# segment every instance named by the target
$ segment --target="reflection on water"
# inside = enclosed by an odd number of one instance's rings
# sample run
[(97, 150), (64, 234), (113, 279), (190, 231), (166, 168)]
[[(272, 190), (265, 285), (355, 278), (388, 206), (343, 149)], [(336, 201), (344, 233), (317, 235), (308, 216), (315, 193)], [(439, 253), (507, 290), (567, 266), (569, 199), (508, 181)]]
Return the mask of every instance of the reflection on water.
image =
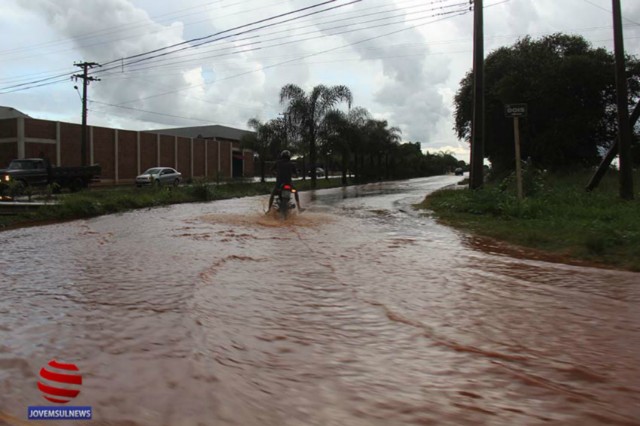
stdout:
[(153, 209), (71, 223), (3, 232), (3, 247), (0, 310), (0, 424), (25, 424), (26, 406), (46, 404), (36, 387), (36, 373), (52, 357), (78, 363), (85, 378), (77, 404), (93, 406), (95, 425), (329, 425), (452, 424), (640, 424), (640, 274), (513, 258), (497, 250), (482, 250), (465, 237), (409, 209), (429, 191), (455, 181), (450, 176), (342, 189), (302, 193), (302, 202), (309, 210), (284, 222), (263, 213), (265, 197)]

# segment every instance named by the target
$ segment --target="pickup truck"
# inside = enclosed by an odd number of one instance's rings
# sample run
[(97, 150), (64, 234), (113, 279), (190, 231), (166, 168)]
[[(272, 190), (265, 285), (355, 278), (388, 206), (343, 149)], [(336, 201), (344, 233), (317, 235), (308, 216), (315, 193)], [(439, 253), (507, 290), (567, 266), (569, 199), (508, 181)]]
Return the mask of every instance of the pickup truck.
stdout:
[(30, 158), (28, 159), (18, 159), (11, 161), (8, 168), (0, 170), (0, 184), (7, 185), (13, 181), (21, 184), (25, 187), (30, 186), (42, 186), (56, 183), (61, 187), (66, 187), (74, 191), (87, 187), (90, 182), (95, 181), (102, 171), (100, 165), (69, 167), (57, 167), (51, 166), (50, 162), (46, 159), (38, 158)]

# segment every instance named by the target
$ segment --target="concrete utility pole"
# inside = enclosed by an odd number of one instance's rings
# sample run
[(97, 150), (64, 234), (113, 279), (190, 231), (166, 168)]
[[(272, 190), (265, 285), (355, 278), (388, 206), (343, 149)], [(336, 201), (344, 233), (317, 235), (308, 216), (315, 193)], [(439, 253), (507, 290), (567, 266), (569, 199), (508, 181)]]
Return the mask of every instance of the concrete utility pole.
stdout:
[(474, 34), (473, 41), (474, 45), (473, 60), (473, 111), (471, 137), (471, 152), (470, 189), (481, 189), (483, 185), (484, 149), (484, 90), (483, 86), (484, 74), (483, 70), (484, 66), (483, 20), (483, 4), (482, 0), (473, 0), (474, 6)]
[(620, 186), (620, 198), (630, 200), (634, 199), (633, 188), (633, 177), (631, 151), (631, 129), (628, 110), (627, 85), (625, 71), (625, 65), (621, 10), (620, 0), (612, 0), (613, 8), (614, 44), (616, 66), (616, 91), (617, 105), (619, 152)]
[(77, 81), (77, 79), (83, 79), (82, 112), (81, 156), (81, 165), (86, 167), (87, 163), (87, 87), (90, 81), (101, 81), (97, 78), (88, 76), (88, 70), (100, 65), (94, 62), (83, 62), (81, 63), (74, 63), (74, 65), (83, 69), (83, 74), (74, 74), (73, 78)]
[[(619, 151), (619, 145), (616, 139), (601, 162), (588, 184), (586, 188), (587, 191), (591, 191), (597, 187), (604, 176), (610, 165), (617, 155)], [(640, 117), (640, 103), (637, 103), (629, 119), (629, 125), (632, 130), (633, 128)]]

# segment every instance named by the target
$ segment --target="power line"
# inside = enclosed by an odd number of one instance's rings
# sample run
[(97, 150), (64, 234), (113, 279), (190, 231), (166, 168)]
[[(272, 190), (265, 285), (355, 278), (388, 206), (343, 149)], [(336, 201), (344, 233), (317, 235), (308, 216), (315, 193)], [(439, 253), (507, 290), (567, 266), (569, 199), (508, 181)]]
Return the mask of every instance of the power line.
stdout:
[[(613, 13), (612, 10), (610, 10), (595, 3), (589, 0), (582, 0), (589, 4), (597, 8), (607, 12), (610, 14)], [(640, 25), (640, 23), (634, 21), (625, 17), (623, 17), (621, 18), (635, 25)]]
[(137, 108), (111, 104), (109, 103), (94, 100), (90, 100), (91, 103), (112, 107), (116, 107), (122, 109), (143, 112), (163, 116), (175, 118), (185, 119), (194, 121), (198, 121), (206, 123), (212, 123), (212, 121), (199, 118), (187, 117), (170, 114), (156, 112)]
[[(68, 82), (72, 73), (58, 75), (43, 79), (25, 83), (11, 90), (12, 86), (7, 86), (0, 89), (0, 94), (6, 94)], [(140, 72), (146, 71), (151, 69), (156, 70), (162, 68), (172, 68), (181, 69), (180, 65), (190, 61), (178, 61), (176, 62), (158, 66), (152, 66), (126, 70), (127, 73)], [(464, 37), (459, 39), (453, 39), (427, 42), (417, 43), (407, 43), (389, 46), (425, 45), (426, 44), (431, 45), (459, 43), (467, 43), (470, 41)], [(485, 39), (515, 38), (535, 34), (541, 36), (552, 34), (549, 32), (539, 32), (541, 33), (515, 34), (499, 34), (486, 36)], [(563, 32), (583, 32), (610, 29), (607, 25), (606, 27), (587, 27), (575, 28), (563, 30)], [(264, 60), (282, 58), (282, 56), (267, 56), (263, 57), (253, 58), (256, 60)], [(230, 56), (232, 55), (215, 55), (201, 58), (195, 58), (194, 60), (206, 59), (215, 57)], [(592, 40), (593, 43), (611, 41), (611, 38)], [(624, 40), (634, 40), (640, 38), (636, 36), (625, 36)], [(104, 75), (110, 76), (121, 75), (121, 73), (106, 72)], [(379, 57), (377, 58), (362, 58), (365, 59), (383, 59), (386, 57)], [(237, 53), (246, 53), (248, 50), (236, 52)], [(167, 72), (160, 75), (170, 75)], [(218, 49), (221, 50), (227, 50), (231, 48)], [(48, 80), (53, 80), (55, 81), (45, 82)], [(450, 52), (454, 54), (460, 52)], [(318, 63), (327, 63), (325, 62), (315, 62)], [(443, 55), (448, 52), (442, 52)], [(21, 87), (26, 85), (30, 87)], [(492, 4), (485, 7), (493, 6)], [(259, 49), (265, 49), (266, 47)]]
[[(150, 17), (146, 20), (142, 20), (118, 25), (100, 30), (87, 33), (76, 36), (76, 37), (52, 41), (0, 51), (0, 55), (18, 51), (33, 50), (39, 47), (50, 45), (60, 44), (72, 42), (77, 42), (84, 39), (94, 38), (105, 35), (121, 32), (120, 28), (132, 27), (131, 29), (139, 30), (152, 25), (163, 22), (159, 18), (171, 15), (177, 15), (172, 19), (194, 15), (201, 15), (202, 11), (179, 15), (179, 13), (183, 11), (205, 7), (222, 2), (222, 0), (217, 2), (211, 2), (182, 9), (176, 11)], [(237, 14), (269, 7), (275, 4), (287, 3), (281, 1), (259, 8), (249, 9), (234, 14)], [(91, 47), (109, 42), (102, 42), (89, 45), (79, 45), (80, 48)], [(240, 1), (224, 7), (227, 7), (242, 4), (246, 4), (246, 2)], [(131, 36), (116, 40), (118, 41), (139, 36), (139, 33)], [(208, 19), (196, 21), (195, 23), (207, 22)], [(142, 27), (139, 24), (147, 21), (148, 24)], [(224, 17), (234, 15), (233, 14), (219, 16)], [(150, 18), (153, 23), (148, 23)], [(60, 50), (53, 52), (55, 53), (60, 52)], [(164, 31), (171, 28), (165, 28)]]
[[(202, 37), (191, 39), (186, 41), (161, 48), (119, 59), (110, 61), (103, 64), (104, 65), (108, 65), (117, 62), (139, 57), (196, 41), (204, 40), (215, 36), (216, 35), (242, 28), (248, 27), (260, 23), (308, 10), (330, 3), (337, 1), (338, 0), (329, 0), (292, 11), (273, 16), (249, 23)], [(56, 84), (62, 81), (56, 81), (47, 83), (37, 84), (47, 80), (49, 80), (64, 76), (67, 77), (71, 77), (72, 73), (62, 75), (49, 77), (48, 78), (19, 84), (21, 88), (23, 86), (30, 86), (25, 88), (27, 89), (45, 86), (51, 84)], [(15, 89), (18, 85), (13, 85), (1, 88), (0, 89), (0, 93), (8, 93), (23, 90), (25, 89), (13, 90), (6, 90), (9, 89)], [(360, 0), (353, 0), (350, 4), (362, 1)], [(111, 67), (104, 70), (106, 71), (115, 68)], [(336, 7), (342, 7), (347, 4), (344, 4)], [(301, 17), (308, 16), (309, 15), (305, 15)]]
[[(124, 60), (134, 59), (137, 58), (169, 49), (185, 45), (193, 42), (197, 42), (212, 38), (221, 34), (233, 31), (276, 19), (325, 5), (336, 1), (338, 0), (328, 0), (321, 3), (314, 4), (314, 5), (299, 9), (256, 21), (246, 24), (238, 26), (202, 37), (195, 38), (178, 43), (131, 56), (121, 58), (111, 61), (103, 62), (103, 65), (107, 65)], [(357, 2), (362, 0), (353, 0)]]
[[(203, 45), (212, 43), (221, 40), (238, 36), (247, 33), (252, 32), (269, 27), (295, 20), (301, 17), (294, 17), (287, 20), (262, 26), (257, 28), (250, 29), (242, 32), (225, 36), (215, 39), (202, 42), (198, 44), (192, 45), (168, 52), (161, 53), (148, 57), (139, 59), (131, 62), (123, 63), (121, 67), (132, 65), (160, 57), (171, 55), (185, 50), (197, 48)], [(318, 11), (315, 11), (303, 16), (304, 17), (341, 7), (363, 1), (361, 0), (353, 0), (351, 2), (341, 5)], [(106, 70), (117, 68), (121, 66), (107, 68)], [(222, 31), (227, 33), (228, 30)], [(141, 56), (140, 54), (135, 56)], [(107, 66), (110, 63), (106, 63)]]
[[(133, 65), (140, 62), (165, 56), (189, 49), (198, 48), (203, 45), (226, 39), (236, 37), (248, 33), (278, 25), (295, 20), (342, 7), (362, 1), (360, 0), (354, 0), (354, 1), (318, 11), (312, 12), (308, 14), (288, 19), (284, 21), (273, 23), (241, 32), (220, 37), (212, 40), (204, 41), (204, 42), (168, 52), (141, 59), (137, 61), (129, 62), (122, 65), (121, 67)], [(466, 3), (458, 3), (454, 5), (431, 9), (429, 10), (443, 9), (449, 7), (453, 7), (462, 5), (466, 5)], [(444, 2), (448, 0), (438, 0), (431, 2), (431, 4)], [(280, 32), (292, 31), (294, 29), (287, 29)], [(232, 30), (226, 30), (216, 34), (220, 34)], [(253, 24), (248, 24), (237, 28), (245, 27)], [(115, 68), (108, 68), (103, 71), (107, 71)], [(204, 37), (209, 38), (215, 35)]]
[[(223, 81), (254, 73), (259, 72), (285, 64), (302, 60), (311, 57), (316, 56), (333, 51), (360, 44), (373, 40), (385, 37), (406, 31), (418, 28), (422, 26), (459, 16), (466, 14), (470, 11), (466, 10), (455, 13), (446, 13), (451, 16), (446, 16), (432, 21), (411, 26), (379, 35), (367, 38), (354, 42), (345, 44), (332, 48), (305, 55), (292, 59), (261, 67), (257, 69), (237, 74), (216, 80), (215, 82)], [(199, 87), (205, 86), (213, 83), (205, 83), (198, 85), (190, 86), (158, 94), (132, 100), (123, 102), (118, 105), (123, 105), (128, 103), (137, 102), (167, 95)]]
[(65, 82), (69, 82), (71, 75), (67, 75), (62, 79), (57, 79), (59, 80), (43, 83), (30, 85), (29, 87), (14, 88), (13, 90), (8, 90), (0, 89), (0, 94), (5, 94), (22, 91), (31, 89), (41, 87), (58, 84)]
[[(232, 54), (226, 54), (224, 55), (199, 56), (191, 60), (177, 61), (168, 63), (161, 65), (129, 69), (124, 73), (131, 73), (152, 70), (157, 70), (161, 68), (172, 68), (181, 69), (180, 65), (193, 61), (228, 56)], [(405, 43), (386, 45), (384, 47), (389, 48), (393, 47), (396, 51), (403, 47), (421, 47), (425, 45), (429, 46), (446, 44), (467, 43), (471, 41), (467, 38), (454, 39), (424, 42)], [(516, 38), (535, 34), (543, 36), (552, 33), (544, 32), (545, 33), (498, 34), (490, 36), (485, 36), (485, 39)], [(564, 31), (577, 31), (610, 30), (610, 27), (588, 27), (584, 28), (578, 28)], [(265, 60), (283, 58), (289, 58), (292, 56), (267, 56), (252, 58), (255, 60)], [(257, 49), (244, 50), (231, 53), (244, 53), (254, 50), (264, 50), (271, 47), (277, 47), (284, 44), (280, 44), (268, 46), (263, 46)], [(208, 52), (224, 51), (232, 48), (226, 47), (221, 49), (209, 50)], [(107, 72), (105, 75), (114, 76), (122, 75), (122, 73)], [(594, 40), (594, 42), (609, 41), (612, 39), (603, 39), (601, 40)], [(249, 44), (236, 46), (236, 48), (240, 48), (251, 45)], [(382, 47), (375, 47), (367, 50), (378, 50)], [(639, 37), (628, 37), (624, 40), (634, 39)], [(169, 73), (163, 73), (162, 75), (172, 75)], [(380, 59), (385, 57), (372, 58), (375, 59)], [(362, 29), (368, 29), (373, 27), (367, 27)], [(448, 52), (440, 52), (445, 55)], [(190, 56), (201, 55), (199, 53)], [(165, 61), (159, 61), (156, 63), (161, 63)], [(182, 75), (176, 73), (173, 75)], [(299, 40), (302, 41), (311, 39)]]
[[(429, 24), (467, 14), (470, 10), (465, 10), (451, 16), (446, 16), (427, 23), (423, 23), (390, 32), (376, 36), (371, 37), (319, 52), (317, 52), (290, 60), (263, 67), (259, 70), (254, 70), (234, 75), (218, 80), (219, 81), (226, 80), (281, 65), (294, 62), (314, 56), (344, 48), (345, 47), (359, 44), (376, 39), (389, 36), (395, 34), (420, 27)], [(172, 116), (172, 115), (143, 110), (132, 107), (123, 106), (125, 103), (134, 102), (130, 101), (118, 104), (108, 104), (95, 101), (93, 102), (104, 104), (112, 107), (151, 113), (161, 115)], [(146, 100), (185, 90), (202, 86), (207, 84), (201, 84), (203, 85), (189, 87), (134, 100), (137, 101)], [(187, 117), (173, 116), (175, 118), (185, 118)], [(187, 119), (194, 120), (193, 118), (189, 118)]]
[[(137, 21), (132, 23), (123, 24), (97, 31), (83, 34), (73, 38), (48, 42), (1, 51), (0, 55), (17, 51), (22, 51), (33, 50), (38, 47), (47, 45), (74, 42), (85, 39), (121, 32), (118, 28), (127, 27), (138, 30), (161, 22), (153, 22), (140, 28), (139, 23), (149, 21)], [(249, 9), (245, 9), (237, 12), (216, 16), (217, 19), (224, 18), (249, 12), (253, 12), (280, 4), (287, 3), (286, 1), (277, 1), (260, 7), (256, 7)], [(81, 44), (76, 47), (80, 48), (87, 48), (129, 39), (148, 33), (143, 31), (143, 32), (120, 38), (92, 44)], [(218, 2), (213, 2), (185, 9), (181, 9), (175, 12), (150, 17), (153, 21), (157, 18), (178, 13), (183, 10), (195, 9), (204, 6)], [(209, 18), (195, 21), (183, 23), (185, 26), (209, 22)], [(198, 11), (190, 14), (177, 15), (176, 18), (198, 14), (201, 15)], [(246, 2), (236, 2), (224, 7), (234, 6), (240, 4), (246, 4)], [(56, 53), (73, 50), (73, 47), (68, 49), (52, 51)], [(385, 5), (379, 6), (375, 6), (367, 9), (385, 7), (389, 5)], [(16, 59), (30, 58), (35, 56), (22, 56)], [(163, 28), (160, 32), (172, 29), (170, 28)], [(441, 2), (447, 0), (437, 0)], [(38, 53), (38, 57), (43, 56)], [(430, 3), (435, 3), (435, 0)]]
[[(28, 81), (24, 83), (20, 83), (20, 87), (25, 86), (30, 86), (25, 89), (45, 86), (50, 85), (48, 84), (38, 84), (38, 83), (46, 81), (50, 79), (54, 79), (58, 77), (71, 76), (72, 72), (67, 73), (69, 74), (63, 74), (59, 76), (57, 75), (33, 81)], [(106, 72), (113, 69), (120, 68), (127, 65), (123, 60), (123, 59), (111, 61), (113, 63), (120, 61), (123, 63), (120, 65), (102, 69), (98, 72)], [(0, 93), (5, 92), (3, 93), (8, 93), (13, 92), (19, 90), (8, 90), (19, 86), (17, 85), (13, 85), (7, 86), (0, 88)], [(434, 4), (443, 3), (449, 0), (435, 0), (426, 4)], [(387, 6), (385, 5), (381, 6), (377, 6), (361, 9), (364, 10), (369, 10)], [(295, 27), (292, 29), (282, 30), (277, 32), (283, 32), (290, 31), (305, 27)], [(325, 24), (333, 22), (342, 21), (340, 20), (336, 20), (332, 21), (326, 21), (317, 24)], [(310, 15), (311, 14), (301, 16), (288, 20), (289, 21), (295, 19), (299, 19)], [(353, 3), (353, 2), (345, 4), (329, 9), (336, 9), (343, 6)], [(53, 81), (49, 84), (57, 84), (62, 81)], [(235, 34), (236, 35), (221, 37), (224, 38), (228, 38), (239, 35)], [(254, 23), (246, 24), (245, 26), (255, 25), (255, 21)], [(268, 25), (271, 26), (283, 23), (283, 22)], [(387, 13), (391, 11), (387, 11), (377, 12), (380, 13)], [(451, 5), (447, 6), (440, 7), (442, 8), (451, 7)], [(338, 15), (345, 15), (345, 13), (341, 13)], [(16, 81), (25, 80), (21, 78)], [(252, 30), (257, 30), (261, 28), (256, 28)], [(222, 32), (230, 31), (231, 30), (226, 30)], [(190, 47), (198, 47), (198, 45)], [(372, 15), (371, 13), (366, 16)], [(459, 5), (462, 3), (456, 3)], [(347, 19), (353, 19), (352, 17)], [(210, 37), (212, 35), (204, 37)], [(151, 58), (145, 58), (148, 59), (153, 59)], [(434, 10), (433, 8), (429, 10)], [(215, 41), (214, 39), (210, 41)], [(295, 12), (289, 12), (294, 13)], [(188, 42), (182, 42), (187, 43)]]
[[(246, 53), (252, 51), (284, 46), (290, 44), (313, 40), (360, 31), (387, 26), (403, 24), (410, 22), (432, 18), (440, 14), (436, 14), (418, 18), (408, 19), (402, 19), (401, 21), (383, 24), (357, 28), (349, 30), (300, 39), (296, 39), (284, 42), (268, 45), (262, 45), (258, 47), (221, 54), (217, 55), (201, 56), (204, 52), (200, 52), (189, 55), (182, 55), (181, 58), (188, 56), (196, 56), (192, 59), (178, 60), (166, 63), (166, 59), (162, 59), (145, 64), (153, 66), (145, 68), (129, 68), (127, 72), (153, 69), (196, 61), (234, 55), (240, 53)], [(207, 53), (241, 48), (258, 44), (290, 38), (290, 36), (281, 37), (270, 39), (233, 47), (210, 50)], [(319, 29), (298, 35), (303, 36), (320, 32), (352, 27), (354, 25), (344, 25), (333, 27)], [(404, 15), (400, 15), (359, 22), (355, 23), (359, 25), (400, 17), (404, 17)], [(431, 11), (440, 9), (442, 8), (435, 8), (425, 11), (425, 13)], [(466, 3), (458, 3), (456, 6), (466, 5)], [(455, 13), (461, 11), (459, 9), (450, 13)], [(156, 65), (164, 63), (164, 65)]]

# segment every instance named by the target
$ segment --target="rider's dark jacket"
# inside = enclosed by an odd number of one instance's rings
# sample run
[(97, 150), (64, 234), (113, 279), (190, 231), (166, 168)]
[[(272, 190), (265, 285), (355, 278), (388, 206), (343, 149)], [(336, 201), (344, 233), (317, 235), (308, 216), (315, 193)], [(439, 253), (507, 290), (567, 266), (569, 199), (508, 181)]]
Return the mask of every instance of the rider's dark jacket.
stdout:
[(289, 160), (285, 160), (279, 159), (274, 164), (273, 168), (276, 173), (276, 186), (278, 187), (283, 184), (292, 184), (292, 176), (296, 173), (296, 169), (295, 164)]

